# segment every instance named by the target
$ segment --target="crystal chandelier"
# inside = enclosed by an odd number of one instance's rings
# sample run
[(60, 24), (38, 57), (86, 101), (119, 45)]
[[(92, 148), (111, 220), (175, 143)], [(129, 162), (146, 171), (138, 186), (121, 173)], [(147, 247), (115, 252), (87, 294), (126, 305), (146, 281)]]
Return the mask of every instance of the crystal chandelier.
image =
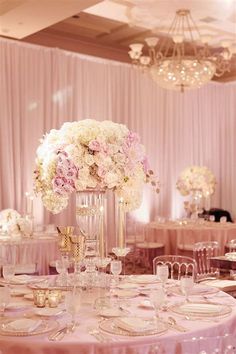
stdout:
[(160, 87), (167, 89), (180, 90), (182, 93), (186, 89), (198, 88), (207, 83), (215, 76), (222, 76), (226, 71), (230, 72), (230, 61), (232, 53), (229, 48), (231, 43), (224, 41), (221, 49), (217, 48), (214, 52), (208, 43), (211, 38), (208, 36), (201, 36), (197, 27), (188, 9), (178, 10), (165, 38), (160, 41), (160, 46), (156, 47), (159, 41), (158, 37), (151, 37), (145, 39), (148, 49), (148, 55), (143, 55), (142, 51), (145, 45), (138, 43), (131, 44), (129, 54), (133, 64), (143, 70), (148, 70), (153, 78)]

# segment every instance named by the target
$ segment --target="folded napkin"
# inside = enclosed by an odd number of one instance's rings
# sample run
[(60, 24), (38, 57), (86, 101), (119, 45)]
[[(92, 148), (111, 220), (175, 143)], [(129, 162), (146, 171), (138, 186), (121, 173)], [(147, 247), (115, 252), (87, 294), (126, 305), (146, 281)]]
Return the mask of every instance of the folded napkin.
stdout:
[(204, 281), (204, 284), (209, 285), (209, 286), (218, 288), (219, 290), (226, 291), (232, 291), (236, 290), (236, 280), (227, 280), (215, 279), (217, 280), (212, 280)]
[(17, 276), (13, 276), (11, 279), (11, 283), (12, 282), (19, 284), (25, 284), (31, 280), (32, 279), (31, 276), (27, 275), (15, 275)]
[(151, 329), (150, 323), (140, 318), (134, 317), (120, 317), (122, 318), (118, 318), (115, 320), (115, 324), (120, 328), (130, 332), (144, 332), (150, 329)]
[(181, 310), (186, 313), (190, 313), (209, 314), (218, 314), (221, 312), (222, 308), (222, 306), (217, 304), (207, 304), (209, 303), (203, 304), (205, 303), (200, 304), (188, 303), (190, 304), (185, 304), (181, 306)]
[(29, 332), (29, 333), (34, 331), (35, 330), (40, 326), (42, 322), (41, 320), (23, 319), (19, 319), (8, 323), (9, 324), (4, 325), (4, 330), (8, 331), (12, 331)]
[(149, 274), (145, 275), (140, 275), (136, 276), (132, 276), (128, 279), (135, 283), (142, 284), (150, 283), (154, 282), (159, 281), (158, 277), (156, 275)]

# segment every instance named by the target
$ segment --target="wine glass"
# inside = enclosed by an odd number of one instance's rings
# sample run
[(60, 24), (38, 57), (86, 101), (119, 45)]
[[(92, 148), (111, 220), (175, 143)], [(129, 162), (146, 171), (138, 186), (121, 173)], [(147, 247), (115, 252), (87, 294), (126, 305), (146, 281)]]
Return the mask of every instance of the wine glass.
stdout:
[(56, 260), (55, 264), (56, 266), (56, 270), (59, 274), (58, 278), (60, 285), (66, 285), (67, 280), (65, 263), (63, 259), (59, 260)]
[(154, 308), (155, 312), (155, 317), (157, 321), (160, 317), (159, 314), (159, 310), (162, 305), (164, 304), (165, 300), (165, 293), (163, 289), (163, 288), (159, 289), (156, 289), (151, 291), (150, 296), (150, 300)]
[(15, 273), (15, 266), (11, 264), (7, 265), (5, 265), (2, 267), (2, 271), (3, 277), (7, 282), (8, 284), (13, 277), (14, 277)]
[(71, 322), (69, 325), (69, 326), (74, 327), (76, 323), (75, 321), (75, 317), (78, 313), (80, 309), (81, 305), (81, 290), (77, 288), (74, 288), (74, 289), (66, 294), (65, 300), (65, 304), (66, 310), (71, 316)]
[(117, 279), (122, 270), (122, 262), (119, 260), (112, 260), (110, 264), (110, 268), (111, 272), (114, 276)]
[(0, 315), (1, 317), (4, 316), (4, 312), (6, 307), (10, 301), (10, 291), (8, 287), (0, 287)]
[(180, 281), (180, 285), (182, 293), (185, 295), (185, 301), (188, 302), (189, 300), (189, 298), (188, 298), (194, 285), (194, 283), (193, 276), (189, 275), (185, 275), (181, 277)]
[(163, 289), (165, 292), (165, 285), (168, 279), (169, 275), (169, 270), (168, 265), (167, 265), (161, 264), (163, 265), (157, 265), (156, 269), (156, 273), (159, 279), (161, 280)]

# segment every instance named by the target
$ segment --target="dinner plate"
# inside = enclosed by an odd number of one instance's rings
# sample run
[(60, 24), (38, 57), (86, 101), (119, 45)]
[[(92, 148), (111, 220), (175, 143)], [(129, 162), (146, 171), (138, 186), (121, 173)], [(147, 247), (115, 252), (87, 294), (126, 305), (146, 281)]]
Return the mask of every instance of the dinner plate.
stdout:
[(114, 295), (120, 298), (132, 298), (138, 296), (139, 292), (140, 291), (131, 290), (133, 289), (128, 290), (124, 289), (116, 289), (113, 294)]
[(36, 314), (38, 316), (46, 317), (57, 316), (61, 315), (66, 312), (63, 309), (59, 308), (49, 308), (45, 307), (47, 308), (42, 308), (36, 309), (34, 310), (34, 314)]
[(156, 335), (160, 335), (165, 333), (168, 329), (168, 325), (162, 322), (154, 323), (151, 324), (148, 320), (146, 329), (141, 331), (137, 331), (127, 330), (123, 328), (121, 328), (114, 318), (111, 318), (100, 322), (99, 326), (101, 330), (105, 332), (117, 335), (128, 336), (139, 336)]
[(10, 292), (11, 296), (16, 297), (24, 296), (24, 295), (32, 293), (31, 292), (31, 291), (25, 288), (13, 288), (9, 290), (11, 291)]
[[(57, 329), (59, 326), (58, 322), (54, 320), (32, 320), (23, 318), (21, 319), (14, 320), (10, 319), (4, 320), (0, 325), (0, 335), (11, 336), (29, 336), (38, 335), (52, 331)], [(32, 330), (26, 329), (25, 328), (24, 323), (26, 323), (26, 321), (35, 321), (30, 323), (32, 323)], [(23, 324), (22, 326), (20, 325)]]
[[(209, 294), (215, 294), (220, 291), (219, 290), (219, 289), (204, 285), (196, 284), (190, 292), (189, 295), (199, 296)], [(180, 286), (175, 286), (170, 288), (167, 290), (174, 294), (178, 295), (185, 296), (182, 292)]]
[(126, 310), (122, 310), (118, 308), (103, 308), (105, 309), (101, 309), (98, 313), (98, 315), (104, 317), (108, 318), (124, 316), (124, 315), (128, 315), (128, 312)]
[(129, 281), (133, 283), (140, 284), (148, 284), (160, 282), (160, 281), (156, 275), (149, 274), (146, 274), (142, 275), (132, 275), (128, 278), (128, 282)]
[(21, 301), (17, 302), (11, 302), (6, 306), (6, 310), (22, 310), (30, 306), (31, 306), (31, 304), (24, 302), (20, 302)]
[(24, 299), (32, 301), (34, 300), (34, 296), (33, 296), (32, 292), (24, 295)]
[(232, 311), (231, 307), (227, 305), (218, 303), (208, 302), (186, 302), (184, 303), (176, 304), (169, 307), (169, 311), (170, 310), (175, 313), (183, 315), (187, 315), (193, 317), (195, 317), (193, 316), (205, 318), (203, 317), (216, 317), (225, 316), (231, 313)]
[(137, 285), (132, 283), (120, 283), (117, 287), (117, 288), (122, 289), (137, 289)]

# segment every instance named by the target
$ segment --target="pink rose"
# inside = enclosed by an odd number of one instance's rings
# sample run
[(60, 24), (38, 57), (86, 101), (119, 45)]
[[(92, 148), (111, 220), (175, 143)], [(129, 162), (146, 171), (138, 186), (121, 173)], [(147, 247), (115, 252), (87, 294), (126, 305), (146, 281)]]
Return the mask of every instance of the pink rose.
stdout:
[(101, 146), (100, 142), (96, 140), (92, 140), (89, 144), (88, 146), (90, 150), (95, 151), (99, 151), (101, 150)]

